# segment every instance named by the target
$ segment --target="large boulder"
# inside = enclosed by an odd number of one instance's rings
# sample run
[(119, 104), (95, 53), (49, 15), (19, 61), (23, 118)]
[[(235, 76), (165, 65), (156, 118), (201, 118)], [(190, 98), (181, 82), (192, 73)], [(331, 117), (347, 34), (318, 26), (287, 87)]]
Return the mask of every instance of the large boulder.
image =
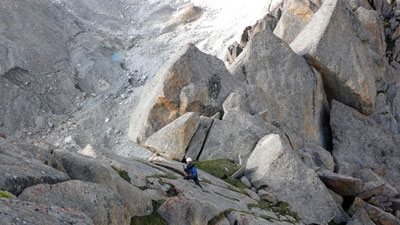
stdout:
[(36, 203), (14, 199), (0, 198), (0, 206), (1, 218), (2, 224), (29, 224), (52, 225), (65, 225), (69, 224), (80, 225), (94, 225), (93, 220), (85, 214), (75, 209), (55, 206), (44, 205)]
[(322, 75), (327, 95), (357, 109), (365, 114), (369, 114), (374, 110), (375, 104), (376, 89), (374, 76), (380, 77), (380, 72), (375, 64), (366, 44), (363, 42), (367, 40), (367, 35), (360, 22), (348, 7), (344, 1), (340, 0), (326, 0), (313, 18), (290, 45), (293, 50), (298, 54), (306, 57), (310, 64), (314, 66)]
[(248, 83), (247, 90), (247, 104), (252, 115), (265, 111), (265, 121), (280, 127), (288, 134), (294, 148), (299, 148), (306, 142), (312, 142), (325, 147), (327, 140), (329, 131), (325, 125), (327, 120), (327, 107), (322, 81), (320, 74), (312, 69), (304, 58), (294, 53), (287, 44), (278, 38), (270, 30), (262, 30), (254, 35), (241, 55), (230, 68), (233, 74), (239, 79), (244, 80)]
[(365, 168), (370, 168), (385, 179), (388, 183), (392, 185), (398, 190), (400, 190), (400, 178), (398, 170), (400, 166), (400, 151), (398, 147), (400, 144), (400, 139), (388, 132), (385, 128), (378, 124), (372, 119), (345, 105), (336, 101), (332, 101), (331, 124), (333, 135), (333, 155), (335, 159), (337, 167), (339, 173), (351, 176), (358, 171)]
[(109, 165), (107, 165), (96, 159), (90, 157), (69, 152), (57, 149), (53, 151), (54, 156), (62, 163), (67, 173), (72, 179), (92, 182), (106, 185), (119, 194), (127, 201), (129, 212), (132, 216), (142, 216), (151, 214), (152, 210), (152, 203), (150, 198), (141, 190), (120, 177), (118, 173)]
[(239, 164), (241, 157), (245, 163), (251, 152), (259, 139), (257, 136), (240, 127), (238, 127), (229, 122), (218, 120), (214, 120), (214, 121), (209, 131), (200, 155), (199, 160), (229, 159)]
[(291, 148), (286, 140), (278, 134), (270, 134), (261, 139), (252, 153), (246, 165), (245, 174), (256, 188), (268, 187), (269, 191), (276, 197), (278, 201), (283, 201), (288, 202), (299, 215), (302, 220), (307, 224), (313, 223), (320, 224), (328, 223), (335, 215), (337, 208), (336, 204), (325, 185), (319, 179), (316, 173), (306, 167), (301, 160)]
[(0, 171), (2, 175), (0, 178), (0, 190), (5, 190), (13, 194), (18, 195), (26, 188), (37, 184), (44, 183), (52, 184), (65, 181), (70, 179), (66, 173), (57, 170), (42, 163), (40, 160), (36, 159), (35, 154), (21, 149), (9, 143), (6, 139), (0, 138)]
[(144, 145), (152, 149), (156, 152), (163, 156), (173, 159), (181, 161), (185, 155), (186, 150), (189, 144), (199, 125), (200, 121), (199, 114), (192, 112), (187, 112), (172, 122), (162, 128), (150, 136), (146, 141)]
[(89, 216), (96, 225), (107, 225), (111, 224), (116, 225), (130, 225), (130, 214), (128, 210), (127, 202), (118, 194), (108, 187), (102, 184), (98, 184), (90, 182), (86, 182), (75, 180), (74, 180), (52, 185), (42, 184), (25, 189), (18, 198), (25, 201), (33, 202), (45, 205), (57, 206), (63, 208), (71, 208), (82, 212)]
[(211, 116), (218, 112), (222, 111), (222, 103), (230, 93), (234, 91), (243, 93), (240, 83), (232, 77), (222, 61), (210, 55), (203, 53), (193, 45), (188, 45), (177, 59), (168, 64), (162, 69), (155, 79), (148, 83), (138, 104), (135, 111), (132, 115), (129, 127), (129, 136), (132, 141), (139, 143), (143, 143), (151, 135), (186, 112), (198, 112), (202, 115)]
[(222, 119), (223, 121), (228, 122), (249, 132), (256, 136), (259, 139), (270, 133), (279, 132), (279, 129), (270, 123), (269, 122), (265, 122), (263, 117), (264, 113), (260, 113), (258, 114), (252, 115), (245, 111), (243, 111), (238, 108), (234, 108), (227, 111), (226, 110)]
[(274, 31), (274, 34), (289, 44), (293, 41), (300, 32), (308, 23), (312, 18), (322, 4), (320, 0), (289, 0), (284, 2), (281, 17)]

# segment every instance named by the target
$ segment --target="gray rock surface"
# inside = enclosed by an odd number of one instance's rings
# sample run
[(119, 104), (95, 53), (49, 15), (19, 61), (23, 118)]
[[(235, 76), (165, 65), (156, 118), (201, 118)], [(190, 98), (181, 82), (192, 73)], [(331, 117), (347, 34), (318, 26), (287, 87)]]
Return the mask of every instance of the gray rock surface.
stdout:
[(148, 138), (144, 144), (146, 146), (152, 149), (161, 155), (175, 160), (182, 161), (184, 157), (189, 144), (199, 125), (200, 121), (199, 114), (192, 112), (187, 112), (159, 130), (157, 131)]
[(247, 163), (245, 174), (256, 188), (268, 187), (269, 192), (276, 197), (277, 201), (284, 201), (289, 203), (306, 224), (313, 223), (321, 224), (329, 222), (335, 215), (337, 209), (335, 202), (324, 185), (315, 173), (306, 167), (291, 148), (285, 139), (278, 134), (270, 134), (261, 139), (252, 153)]
[(66, 174), (44, 164), (34, 156), (31, 152), (23, 150), (13, 145), (5, 139), (0, 138), (0, 169), (2, 176), (0, 176), (0, 190), (5, 190), (15, 195), (18, 195), (27, 187), (42, 183), (47, 183), (52, 184), (65, 181), (70, 179)]
[(63, 165), (67, 173), (72, 179), (92, 182), (106, 185), (117, 193), (121, 195), (123, 199), (127, 201), (129, 212), (131, 216), (142, 216), (151, 214), (152, 210), (152, 206), (151, 199), (143, 191), (127, 182), (127, 181), (121, 178), (116, 171), (112, 169), (111, 165), (107, 165), (96, 159), (85, 156), (72, 153), (61, 150), (54, 150), (53, 154)]
[(326, 146), (327, 136), (328, 131), (324, 125), (326, 122), (327, 110), (326, 99), (319, 74), (312, 70), (304, 58), (294, 53), (287, 44), (278, 38), (271, 31), (263, 30), (254, 35), (244, 51), (241, 55), (230, 68), (233, 74), (240, 79), (245, 81), (249, 84), (247, 88), (247, 105), (249, 106), (251, 115), (261, 112), (266, 112), (264, 120), (280, 127), (287, 133), (294, 147), (298, 148), (302, 146), (304, 142), (311, 142), (316, 143), (321, 146)]
[[(371, 114), (375, 107), (375, 102), (376, 90), (374, 77), (380, 77), (378, 69), (374, 63), (367, 46), (362, 42), (366, 40), (365, 32), (360, 22), (352, 13), (345, 3), (340, 0), (326, 0), (313, 18), (290, 45), (295, 52), (300, 55), (304, 55), (308, 60), (322, 75), (324, 82), (325, 90), (328, 96), (344, 103), (364, 113)], [(336, 35), (338, 33), (342, 34), (340, 36)]]
[(94, 224), (90, 217), (83, 213), (74, 209), (61, 207), (44, 205), (26, 201), (22, 201), (17, 199), (0, 198), (0, 208), (1, 218), (2, 224), (16, 224), (49, 225), (92, 225)]
[(400, 140), (370, 118), (349, 107), (336, 101), (332, 101), (331, 124), (333, 135), (333, 155), (337, 163), (338, 173), (351, 176), (359, 170), (366, 168), (371, 168), (374, 172), (383, 177), (393, 186), (399, 190), (399, 178), (397, 170), (400, 162), (400, 153), (398, 148)]
[(23, 193), (20, 194), (18, 198), (25, 201), (33, 202), (45, 205), (57, 206), (63, 208), (71, 208), (84, 213), (90, 217), (94, 224), (103, 225), (115, 224), (116, 225), (129, 225), (130, 223), (131, 216), (128, 209), (128, 205), (124, 198), (105, 185), (75, 180), (65, 182), (52, 185), (41, 184), (25, 189)]

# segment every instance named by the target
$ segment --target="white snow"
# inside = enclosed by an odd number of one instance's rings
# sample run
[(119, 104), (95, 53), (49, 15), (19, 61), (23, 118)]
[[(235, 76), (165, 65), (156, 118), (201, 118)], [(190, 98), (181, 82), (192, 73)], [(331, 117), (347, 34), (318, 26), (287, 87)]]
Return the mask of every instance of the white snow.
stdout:
[[(194, 43), (201, 51), (214, 55), (223, 60), (227, 47), (235, 41), (239, 41), (241, 33), (246, 26), (252, 25), (258, 20), (265, 16), (272, 1), (270, 0), (251, 0), (247, 1), (229, 0), (203, 0), (181, 1), (176, 0), (162, 1), (150, 0), (141, 4), (135, 16), (131, 16), (133, 20), (129, 35), (136, 38), (137, 42), (136, 47), (132, 48), (128, 53), (127, 65), (133, 71), (137, 70), (146, 77), (152, 78), (166, 61), (188, 43)], [(186, 5), (192, 3), (196, 6), (204, 9), (204, 13), (198, 20), (184, 25), (178, 26), (175, 30), (165, 33), (162, 32), (165, 27), (166, 22), (176, 14)]]

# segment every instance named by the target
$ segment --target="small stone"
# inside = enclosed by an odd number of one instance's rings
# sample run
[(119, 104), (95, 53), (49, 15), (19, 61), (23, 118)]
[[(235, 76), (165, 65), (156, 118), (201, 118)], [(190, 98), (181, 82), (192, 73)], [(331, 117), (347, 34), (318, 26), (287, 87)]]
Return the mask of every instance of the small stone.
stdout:
[(108, 123), (110, 120), (111, 119), (107, 117), (105, 120), (105, 123)]
[(69, 136), (65, 138), (64, 141), (65, 144), (70, 144), (74, 141), (72, 137), (73, 136)]

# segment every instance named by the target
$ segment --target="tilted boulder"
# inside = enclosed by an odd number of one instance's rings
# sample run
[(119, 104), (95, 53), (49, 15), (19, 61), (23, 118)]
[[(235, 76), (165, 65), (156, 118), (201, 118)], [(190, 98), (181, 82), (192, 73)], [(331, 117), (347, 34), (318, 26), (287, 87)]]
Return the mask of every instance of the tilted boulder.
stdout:
[(229, 122), (218, 120), (214, 120), (214, 121), (209, 131), (200, 155), (198, 160), (202, 160), (229, 159), (233, 160), (235, 163), (239, 163), (239, 158), (242, 158), (243, 162), (246, 162), (251, 152), (259, 139), (257, 136), (240, 127), (238, 127)]
[(323, 168), (333, 172), (335, 165), (335, 163), (333, 157), (330, 152), (323, 148), (317, 145), (310, 143), (306, 143), (303, 148), (299, 149), (297, 152), (300, 157), (304, 163), (306, 165), (310, 168), (315, 170), (319, 168)]
[(400, 151), (398, 146), (400, 146), (400, 139), (388, 132), (385, 128), (378, 124), (372, 119), (345, 105), (336, 101), (332, 101), (331, 126), (333, 134), (333, 150), (332, 152), (336, 162), (338, 173), (351, 176), (358, 171), (365, 168), (371, 168), (374, 172), (383, 177), (388, 183), (392, 185), (398, 190), (400, 190), (400, 178), (398, 170), (400, 166)]
[(124, 180), (119, 175), (110, 165), (108, 166), (97, 159), (57, 149), (53, 151), (54, 156), (62, 163), (67, 173), (72, 179), (92, 182), (106, 185), (119, 194), (127, 201), (129, 212), (132, 216), (142, 216), (151, 214), (152, 210), (152, 203), (150, 198), (143, 191)]
[(376, 92), (375, 81), (374, 77), (380, 72), (374, 63), (367, 46), (362, 42), (367, 40), (366, 34), (360, 22), (353, 14), (344, 1), (340, 0), (326, 0), (313, 18), (290, 45), (293, 50), (298, 54), (306, 57), (310, 64), (314, 66), (322, 75), (327, 95), (357, 109), (366, 114), (370, 114), (374, 109)]
[(281, 17), (274, 31), (274, 34), (289, 44), (293, 41), (300, 32), (308, 23), (312, 18), (322, 4), (320, 0), (304, 0), (306, 1), (298, 0), (289, 0), (284, 2)]
[(214, 120), (208, 117), (202, 116), (200, 116), (200, 122), (197, 129), (190, 142), (186, 152), (185, 157), (186, 158), (190, 157), (191, 158), (197, 160), (201, 152), (204, 143), (210, 128), (211, 127)]
[(335, 173), (334, 173), (330, 171), (321, 169), (317, 173), (321, 180), (325, 183), (327, 187), (331, 189), (336, 193), (344, 197), (349, 196), (354, 196), (361, 193), (365, 190), (365, 185), (363, 181), (357, 178), (352, 177)]
[(128, 208), (127, 203), (121, 196), (105, 185), (75, 180), (74, 180), (52, 185), (42, 184), (25, 189), (18, 198), (25, 201), (33, 202), (45, 205), (57, 206), (63, 208), (71, 208), (82, 212), (89, 216), (96, 225), (107, 225), (111, 224), (120, 225), (129, 225), (131, 217)]
[(279, 132), (279, 128), (276, 127), (270, 123), (265, 121), (263, 117), (263, 113), (252, 115), (247, 112), (241, 110), (237, 108), (236, 108), (225, 111), (222, 121), (228, 122), (236, 126), (246, 130), (251, 133), (255, 135), (259, 139), (270, 133), (272, 133)]
[[(93, 220), (85, 214), (75, 209), (55, 206), (44, 205), (36, 203), (14, 199), (0, 198), (0, 206), (1, 218), (2, 224), (17, 224), (16, 221), (20, 221), (19, 225), (20, 224), (29, 224), (52, 225), (64, 225), (68, 224), (81, 225), (94, 225)], [(74, 198), (75, 196), (71, 197)]]
[(0, 177), (0, 190), (5, 190), (15, 195), (19, 194), (27, 187), (42, 183), (47, 183), (52, 184), (65, 181), (70, 179), (67, 174), (50, 167), (44, 164), (36, 158), (34, 154), (28, 151), (23, 150), (13, 145), (5, 139), (0, 138), (0, 173), (2, 174)]
[(369, 10), (363, 7), (359, 7), (355, 12), (355, 16), (359, 19), (363, 27), (369, 32), (371, 36), (368, 40), (369, 47), (377, 53), (380, 57), (384, 57), (386, 53), (386, 45), (384, 31), (384, 26), (381, 19), (379, 18), (379, 14), (374, 10)]
[(325, 185), (319, 179), (316, 173), (306, 167), (301, 160), (291, 148), (285, 139), (277, 134), (270, 134), (261, 139), (258, 143), (247, 162), (245, 174), (256, 188), (268, 187), (270, 193), (274, 195), (278, 201), (284, 201), (289, 203), (298, 214), (302, 220), (307, 224), (313, 223), (320, 224), (327, 223), (332, 220), (335, 215), (337, 209), (336, 204)]
[(353, 202), (348, 211), (352, 214), (354, 214), (360, 209), (365, 209), (369, 217), (375, 224), (380, 225), (391, 225), (400, 224), (400, 219), (389, 213), (388, 213), (381, 209), (375, 206), (365, 202), (361, 199), (359, 198), (355, 198), (354, 202)]
[(247, 89), (247, 104), (252, 115), (265, 111), (265, 121), (281, 127), (289, 137), (295, 150), (302, 146), (304, 142), (310, 142), (315, 143), (321, 146), (326, 146), (328, 129), (324, 124), (327, 120), (327, 112), (328, 108), (326, 99), (320, 74), (312, 69), (304, 58), (294, 53), (287, 44), (278, 38), (270, 30), (262, 30), (254, 35), (241, 55), (230, 68), (233, 74), (241, 80), (245, 80), (248, 84)]
[(188, 45), (181, 54), (179, 58), (168, 64), (160, 72), (146, 87), (137, 106), (135, 111), (132, 115), (129, 127), (129, 136), (132, 141), (139, 143), (144, 143), (147, 138), (160, 129), (180, 116), (187, 112), (198, 112), (200, 115), (211, 116), (218, 112), (222, 111), (222, 103), (230, 93), (234, 91), (244, 93), (242, 85), (232, 77), (222, 61), (213, 56), (203, 53), (194, 46)]
[(188, 112), (178, 118), (172, 122), (162, 128), (150, 136), (146, 141), (144, 145), (152, 149), (161, 155), (168, 158), (176, 160), (181, 161), (185, 155), (186, 150), (189, 144), (191, 139), (195, 133), (199, 125), (200, 121), (199, 114), (192, 112)]
[[(353, 173), (354, 177), (356, 177), (362, 180), (365, 184), (365, 188), (364, 192), (357, 196), (360, 198), (364, 200), (364, 199), (368, 199), (374, 196), (379, 194), (383, 194), (388, 185), (386, 181), (384, 179), (374, 172), (369, 168), (364, 168)], [(385, 194), (389, 197), (393, 196)]]
[(348, 221), (347, 225), (375, 225), (375, 223), (370, 219), (366, 210), (362, 208), (360, 208), (356, 210), (351, 219), (351, 220)]

